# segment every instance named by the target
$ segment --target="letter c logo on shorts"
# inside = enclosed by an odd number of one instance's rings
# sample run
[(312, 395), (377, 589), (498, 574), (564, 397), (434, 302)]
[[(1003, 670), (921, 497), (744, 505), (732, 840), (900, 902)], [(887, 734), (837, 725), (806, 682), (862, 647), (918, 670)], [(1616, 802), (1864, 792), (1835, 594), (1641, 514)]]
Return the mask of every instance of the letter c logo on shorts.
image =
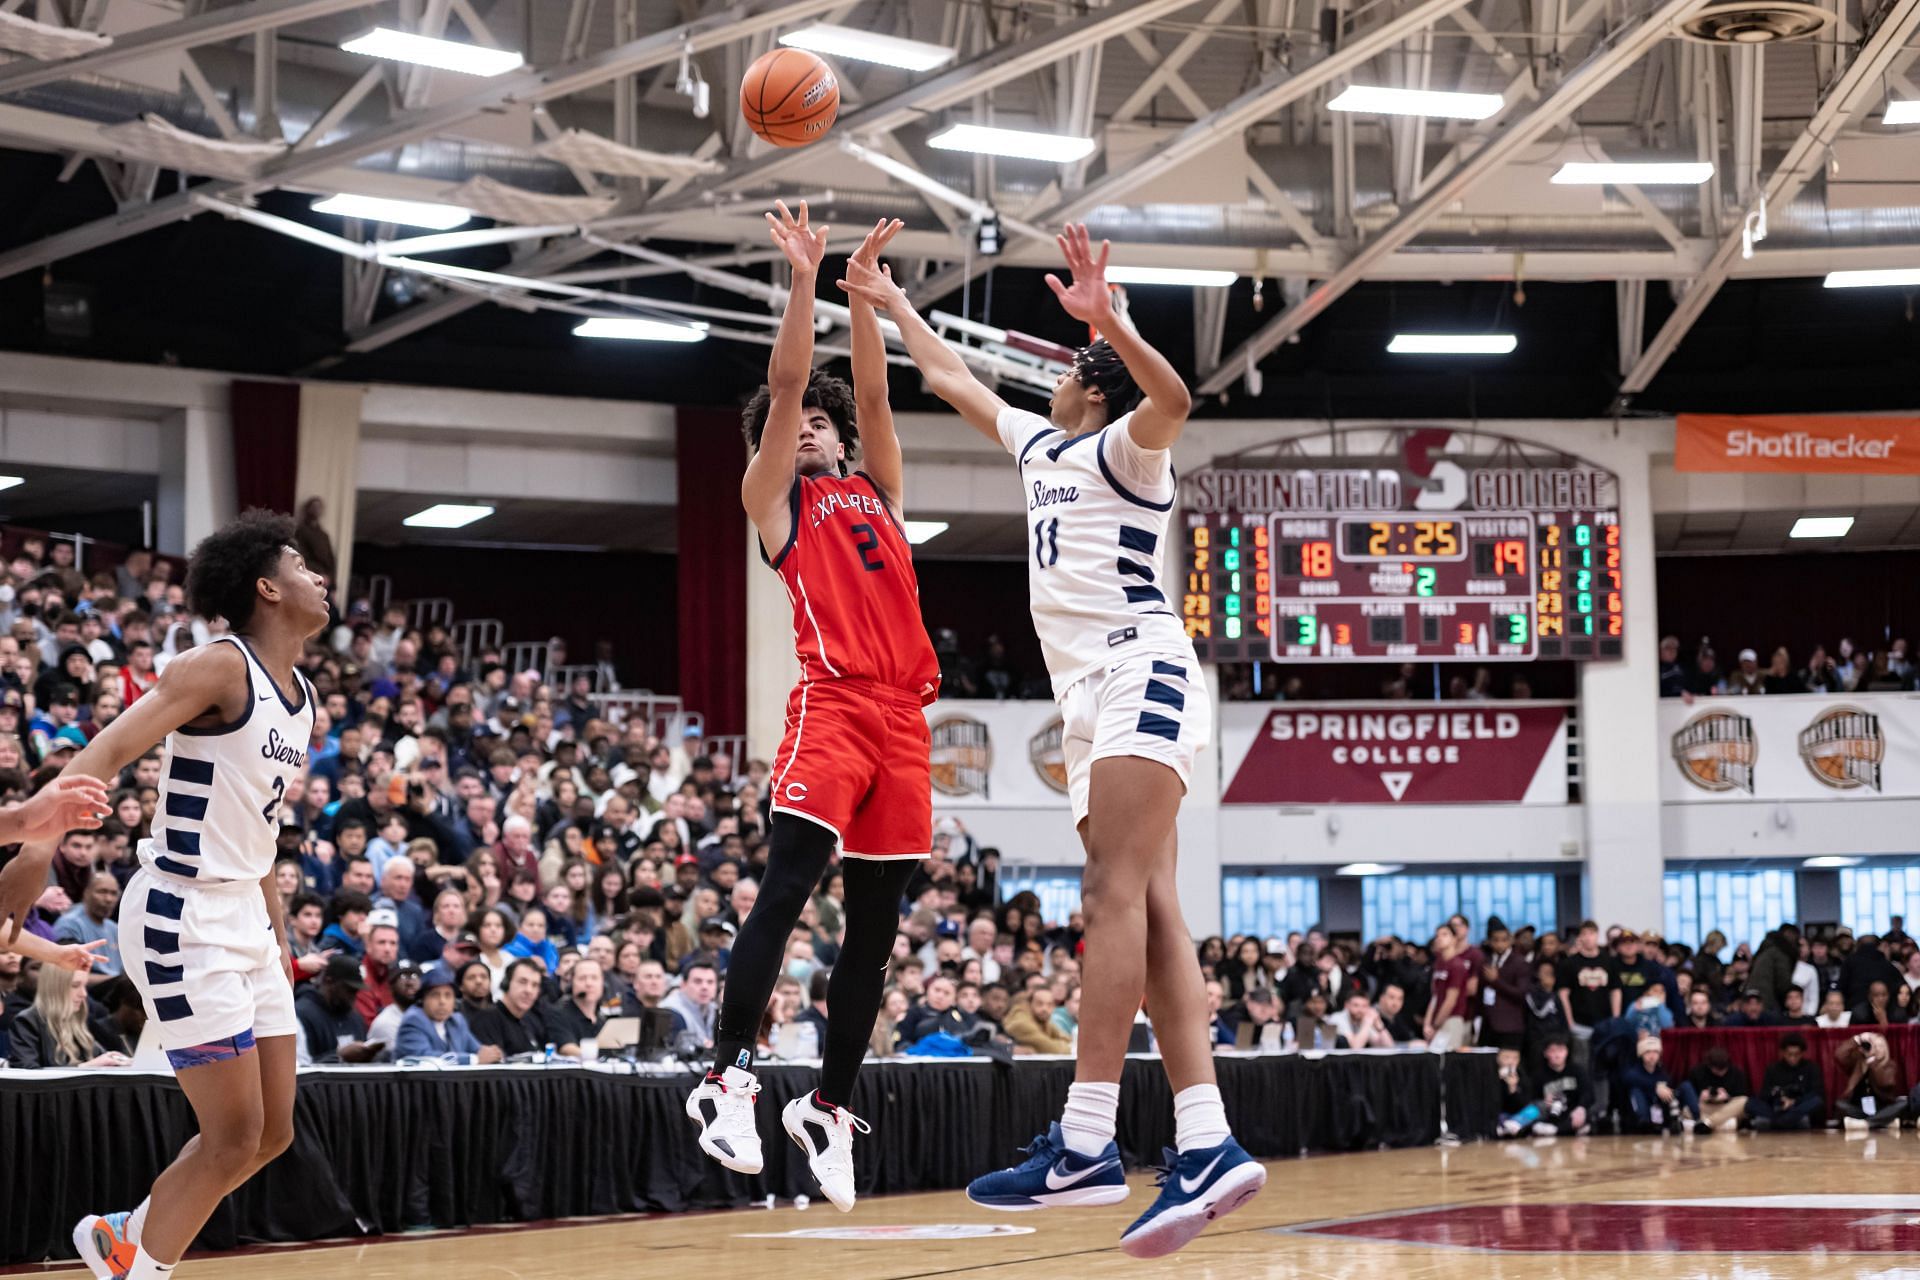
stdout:
[(785, 790), (786, 798), (793, 801), (802, 801), (806, 799), (808, 794), (808, 789), (805, 784), (796, 782), (788, 785)]

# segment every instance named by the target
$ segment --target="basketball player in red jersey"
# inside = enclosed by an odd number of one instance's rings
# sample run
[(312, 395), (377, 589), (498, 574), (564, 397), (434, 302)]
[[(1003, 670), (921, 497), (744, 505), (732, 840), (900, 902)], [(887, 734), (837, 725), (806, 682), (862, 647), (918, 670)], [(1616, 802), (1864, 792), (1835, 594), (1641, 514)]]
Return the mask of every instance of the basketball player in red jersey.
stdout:
[[(851, 303), (854, 388), (812, 369), (814, 297), (827, 231), (810, 227), (804, 202), (796, 220), (782, 203), (767, 222), (792, 271), (791, 288), (765, 385), (745, 410), (745, 431), (755, 450), (742, 484), (742, 497), (769, 566), (780, 575), (791, 599), (800, 680), (789, 698), (785, 738), (772, 764), (770, 859), (755, 903), (734, 944), (716, 1030), (714, 1067), (687, 1100), (702, 1149), (731, 1170), (757, 1174), (764, 1161), (752, 1103), (760, 1087), (751, 1070), (756, 1037), (793, 927), (839, 846), (845, 890), (846, 935), (829, 987), (827, 1032), (819, 1088), (784, 1108), (782, 1126), (804, 1150), (824, 1194), (844, 1212), (854, 1205), (852, 1135), (868, 1126), (846, 1109), (878, 1010), (907, 880), (931, 847), (929, 739), (922, 708), (937, 696), (938, 665), (920, 616), (917, 580), (901, 524), (902, 457), (888, 405), (884, 340), (871, 305)], [(853, 257), (871, 265), (902, 224), (881, 220)]]

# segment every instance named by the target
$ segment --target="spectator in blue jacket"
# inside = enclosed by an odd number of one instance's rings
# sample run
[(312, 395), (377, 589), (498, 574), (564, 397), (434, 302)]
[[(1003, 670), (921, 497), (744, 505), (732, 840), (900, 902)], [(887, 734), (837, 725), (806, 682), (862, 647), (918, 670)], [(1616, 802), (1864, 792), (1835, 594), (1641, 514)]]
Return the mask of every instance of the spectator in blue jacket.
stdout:
[(548, 939), (548, 914), (545, 908), (536, 903), (529, 903), (520, 920), (518, 933), (504, 949), (510, 955), (520, 958), (530, 958), (540, 961), (548, 975), (556, 974), (559, 967), (559, 955), (554, 943)]
[(1649, 1036), (1658, 1037), (1662, 1031), (1675, 1025), (1673, 1015), (1667, 1004), (1665, 984), (1656, 981), (1648, 984), (1640, 997), (1624, 1011), (1623, 1017), (1633, 1026), (1637, 1040)]
[(498, 1046), (481, 1045), (474, 1036), (463, 1015), (456, 1010), (456, 997), (453, 975), (443, 966), (436, 966), (423, 978), (418, 1003), (407, 1011), (402, 1019), (394, 1055), (396, 1059), (409, 1057), (438, 1058), (464, 1065), (497, 1063), (502, 1060), (502, 1052)]

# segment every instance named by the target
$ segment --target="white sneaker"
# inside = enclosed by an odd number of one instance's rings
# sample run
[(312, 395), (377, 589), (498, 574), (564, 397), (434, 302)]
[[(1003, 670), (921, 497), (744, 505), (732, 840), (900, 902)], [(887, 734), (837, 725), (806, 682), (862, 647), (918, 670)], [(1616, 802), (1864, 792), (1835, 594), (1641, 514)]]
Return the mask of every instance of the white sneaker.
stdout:
[(764, 1166), (762, 1146), (755, 1122), (754, 1102), (761, 1088), (756, 1076), (738, 1067), (729, 1066), (721, 1077), (707, 1075), (688, 1097), (684, 1111), (700, 1128), (698, 1140), (701, 1149), (728, 1169), (745, 1174), (758, 1174)]
[(854, 1132), (871, 1133), (870, 1126), (844, 1108), (824, 1108), (815, 1104), (812, 1092), (794, 1099), (783, 1108), (782, 1123), (789, 1135), (807, 1154), (810, 1168), (823, 1194), (842, 1212), (851, 1212), (856, 1198), (852, 1145)]

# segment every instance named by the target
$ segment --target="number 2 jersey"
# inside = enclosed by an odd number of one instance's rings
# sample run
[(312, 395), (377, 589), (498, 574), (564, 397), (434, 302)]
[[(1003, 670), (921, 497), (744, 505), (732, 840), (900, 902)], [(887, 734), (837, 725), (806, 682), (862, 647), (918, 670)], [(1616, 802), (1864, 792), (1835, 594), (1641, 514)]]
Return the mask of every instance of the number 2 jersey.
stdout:
[(273, 867), (280, 825), (280, 811), (288, 784), (305, 773), (314, 715), (314, 695), (304, 676), (296, 672), (292, 698), (283, 693), (243, 638), (227, 634), (211, 642), (236, 646), (244, 657), (248, 691), (245, 711), (231, 723), (208, 729), (181, 727), (166, 737), (158, 796), (150, 840), (141, 842), (140, 861), (154, 872), (203, 884), (261, 880)]
[(1168, 451), (1141, 448), (1129, 435), (1130, 413), (1099, 430), (1070, 437), (1040, 415), (1009, 407), (1002, 410), (996, 422), (1002, 445), (1017, 459), (1026, 514), (1026, 548), (1032, 615), (1057, 699), (1081, 679), (1124, 658), (1147, 654), (1184, 659), (1198, 666), (1184, 624), (1171, 608), (1165, 595), (1163, 565), (1167, 529), (1178, 486)]
[(792, 603), (796, 652), (803, 684), (832, 679), (866, 679), (912, 694), (923, 706), (936, 700), (941, 676), (923, 620), (910, 546), (875, 484), (863, 471), (847, 476), (825, 474), (795, 478), (790, 497), (792, 529), (787, 544), (768, 560), (785, 585)]

